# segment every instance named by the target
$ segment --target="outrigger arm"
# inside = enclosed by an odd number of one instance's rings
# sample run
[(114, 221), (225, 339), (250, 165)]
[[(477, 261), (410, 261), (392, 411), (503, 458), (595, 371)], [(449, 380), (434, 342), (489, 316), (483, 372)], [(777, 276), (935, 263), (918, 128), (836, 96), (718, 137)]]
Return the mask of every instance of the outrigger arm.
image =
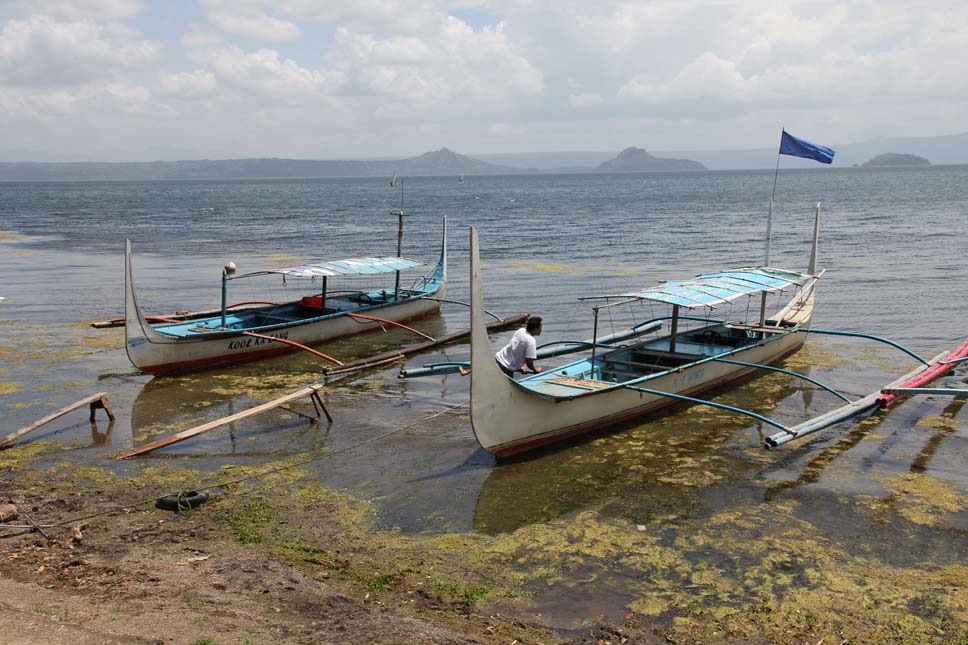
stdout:
[(710, 406), (715, 408), (738, 413), (754, 418), (781, 430), (789, 432), (787, 426), (757, 413), (737, 407), (706, 400), (673, 393), (650, 389), (637, 386), (627, 385), (623, 388), (649, 394), (671, 398), (688, 402), (695, 404)]

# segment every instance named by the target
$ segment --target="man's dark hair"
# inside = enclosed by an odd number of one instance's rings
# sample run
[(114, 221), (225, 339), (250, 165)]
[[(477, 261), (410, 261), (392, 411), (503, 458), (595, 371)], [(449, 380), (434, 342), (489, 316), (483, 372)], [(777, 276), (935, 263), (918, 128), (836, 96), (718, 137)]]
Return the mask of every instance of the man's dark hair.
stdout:
[(542, 318), (539, 316), (530, 316), (526, 322), (526, 330), (529, 332), (533, 331), (542, 326)]

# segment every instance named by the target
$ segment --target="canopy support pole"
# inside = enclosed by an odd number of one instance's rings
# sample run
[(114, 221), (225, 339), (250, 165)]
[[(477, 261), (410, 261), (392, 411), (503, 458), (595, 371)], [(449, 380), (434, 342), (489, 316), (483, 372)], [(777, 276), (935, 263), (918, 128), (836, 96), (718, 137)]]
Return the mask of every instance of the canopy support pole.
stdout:
[(672, 319), (670, 333), (670, 346), (669, 350), (673, 354), (676, 350), (676, 338), (678, 331), (679, 315), (680, 305), (674, 304), (672, 311)]
[(594, 378), (597, 343), (597, 337), (599, 317), (599, 307), (596, 306), (592, 308), (593, 310), (593, 324), (592, 351), (590, 360), (591, 368), (590, 378)]

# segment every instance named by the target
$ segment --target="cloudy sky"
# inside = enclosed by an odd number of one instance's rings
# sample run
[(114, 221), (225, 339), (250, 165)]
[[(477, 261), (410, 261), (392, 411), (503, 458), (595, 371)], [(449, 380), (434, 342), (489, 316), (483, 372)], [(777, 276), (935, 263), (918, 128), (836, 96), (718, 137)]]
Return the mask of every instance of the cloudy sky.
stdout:
[(415, 155), (445, 146), (462, 153), (617, 150), (633, 144), (651, 150), (759, 148), (777, 145), (781, 127), (820, 144), (852, 143), (880, 136), (934, 136), (968, 131), (968, 4), (963, 0), (856, 0), (790, 2), (781, 0), (91, 0), (0, 0), (0, 159), (54, 160), (264, 156), (331, 159)]

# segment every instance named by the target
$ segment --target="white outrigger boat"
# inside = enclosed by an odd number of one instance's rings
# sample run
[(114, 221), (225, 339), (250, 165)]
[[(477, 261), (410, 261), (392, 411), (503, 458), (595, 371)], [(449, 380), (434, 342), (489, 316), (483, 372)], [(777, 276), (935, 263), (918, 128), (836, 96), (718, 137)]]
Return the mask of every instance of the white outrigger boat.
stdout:
[[(596, 353), (599, 343), (593, 341), (591, 357), (513, 381), (498, 367), (484, 327), (478, 236), (471, 228), (471, 417), (474, 434), (483, 448), (504, 458), (539, 446), (627, 421), (682, 401), (694, 401), (693, 396), (732, 381), (796, 352), (804, 343), (813, 312), (818, 274), (816, 270), (817, 225), (809, 270), (804, 273), (769, 267), (744, 268), (698, 276), (691, 280), (670, 282), (641, 291), (607, 297), (606, 304), (595, 307), (595, 312), (605, 307), (642, 301), (672, 306), (672, 314), (655, 320), (669, 321), (671, 333)], [(728, 321), (682, 314), (682, 310), (709, 310), (741, 298), (755, 300), (757, 320), (749, 321)], [(787, 295), (777, 308), (768, 309), (768, 300), (777, 295)]]
[[(368, 257), (307, 264), (236, 275), (234, 264), (228, 262), (222, 274), (222, 300), (220, 310), (178, 317), (159, 318), (146, 316), (139, 306), (134, 284), (130, 240), (125, 243), (125, 347), (131, 363), (143, 372), (157, 374), (196, 369), (271, 356), (337, 338), (377, 329), (386, 323), (398, 324), (418, 319), (439, 311), (446, 286), (447, 260), (447, 238), (445, 217), (438, 263), (428, 272), (416, 278), (409, 287), (401, 286), (401, 272), (423, 266), (421, 262), (400, 257)], [(319, 282), (313, 293), (288, 302), (233, 306), (226, 305), (227, 285), (229, 281), (269, 274), (281, 275), (283, 279), (304, 278)], [(389, 276), (385, 288), (329, 290), (329, 278)]]
[[(600, 297), (606, 304), (594, 306), (596, 335), (599, 309), (638, 302), (671, 306), (671, 314), (646, 320), (625, 332), (584, 342), (565, 341), (563, 354), (590, 348), (592, 356), (515, 380), (507, 376), (496, 363), (484, 323), (484, 308), (477, 231), (471, 227), (471, 364), (442, 364), (409, 371), (413, 376), (442, 373), (471, 365), (471, 422), (476, 439), (483, 448), (500, 457), (508, 457), (545, 445), (635, 419), (677, 403), (705, 405), (752, 417), (779, 430), (764, 438), (763, 447), (774, 448), (881, 407), (886, 408), (904, 397), (914, 395), (968, 396), (968, 389), (926, 386), (968, 360), (968, 340), (928, 360), (892, 341), (864, 333), (811, 328), (817, 282), (824, 273), (816, 271), (820, 212), (818, 203), (808, 272), (803, 273), (766, 266), (737, 269), (707, 274), (630, 293)], [(771, 365), (799, 350), (809, 333), (859, 337), (892, 345), (920, 363), (915, 369), (856, 401), (810, 377)], [(757, 413), (695, 396), (760, 370), (781, 372), (809, 382), (845, 401), (842, 406), (790, 427)], [(745, 311), (745, 319), (736, 320), (709, 318), (712, 310), (746, 298), (747, 306), (729, 309)], [(667, 322), (670, 333), (642, 340), (640, 334), (660, 329)], [(699, 310), (705, 315), (685, 315), (682, 310)], [(554, 355), (548, 345), (537, 354)]]

